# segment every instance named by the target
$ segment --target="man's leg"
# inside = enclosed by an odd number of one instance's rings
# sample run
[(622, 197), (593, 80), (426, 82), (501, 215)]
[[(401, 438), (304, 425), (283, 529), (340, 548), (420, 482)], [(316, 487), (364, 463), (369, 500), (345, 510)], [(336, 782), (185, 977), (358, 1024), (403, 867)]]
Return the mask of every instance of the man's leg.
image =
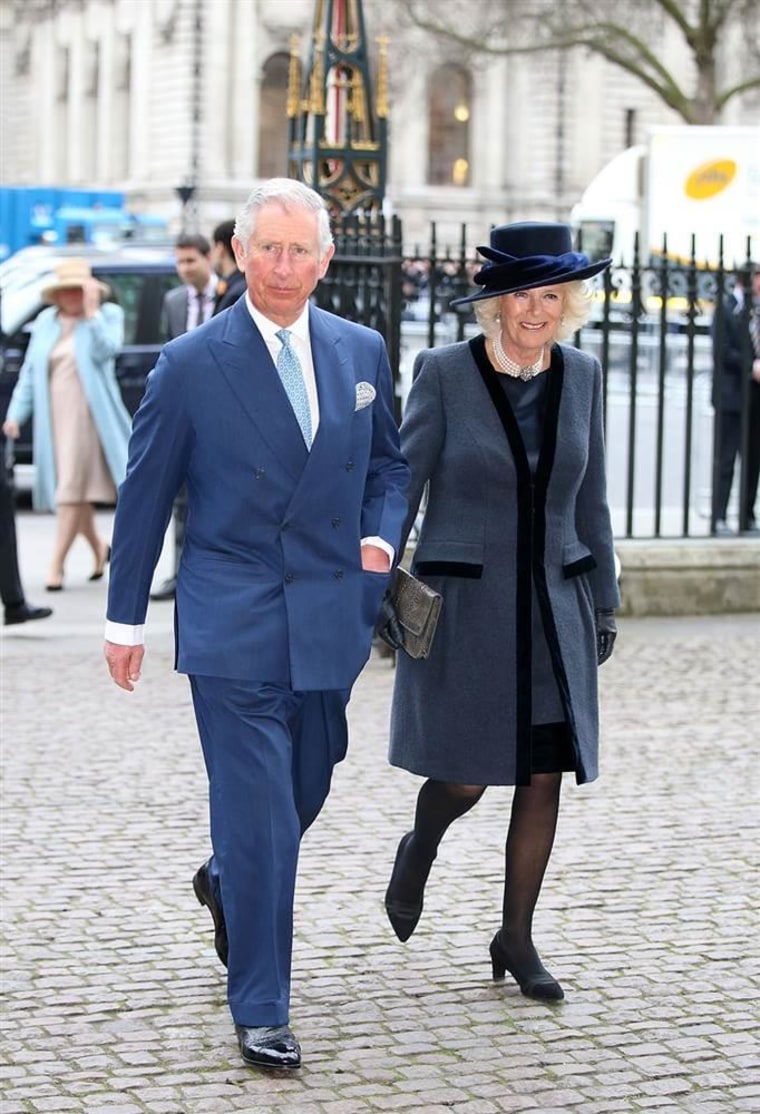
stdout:
[(289, 1006), (293, 903), (300, 834), (300, 825), (293, 794), (291, 722), (302, 699), (284, 686), (195, 676), (190, 678), (196, 716), (208, 772), (213, 865), (218, 872), (229, 946), (228, 971), (228, 1001), (236, 1025), (254, 1027), (287, 1025)]
[(349, 698), (349, 691), (332, 690), (323, 692), (316, 691), (303, 694), (304, 698), (291, 725), (293, 741), (293, 788), (302, 836), (317, 817), (328, 795), (334, 766), (345, 757), (347, 746), (346, 706)]

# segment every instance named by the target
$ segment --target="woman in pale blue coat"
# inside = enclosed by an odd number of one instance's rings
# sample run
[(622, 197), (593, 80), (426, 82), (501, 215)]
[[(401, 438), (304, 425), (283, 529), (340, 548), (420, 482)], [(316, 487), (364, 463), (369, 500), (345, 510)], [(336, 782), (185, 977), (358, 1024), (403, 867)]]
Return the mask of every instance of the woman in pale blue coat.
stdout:
[(85, 260), (74, 258), (63, 261), (56, 269), (56, 280), (42, 291), (42, 297), (53, 305), (40, 313), (33, 327), (27, 352), (2, 430), (8, 438), (18, 438), (21, 425), (32, 415), (35, 471), (33, 505), (38, 511), (57, 511), (57, 538), (47, 577), (47, 590), (59, 591), (63, 586), (66, 557), (77, 535), (81, 534), (92, 548), (95, 564), (90, 580), (100, 580), (110, 553), (109, 543), (97, 533), (94, 504), (115, 504), (116, 491), (125, 474), (131, 420), (120, 393), (115, 373), (115, 357), (123, 343), (124, 317), (121, 307), (101, 300), (109, 288), (94, 279)]

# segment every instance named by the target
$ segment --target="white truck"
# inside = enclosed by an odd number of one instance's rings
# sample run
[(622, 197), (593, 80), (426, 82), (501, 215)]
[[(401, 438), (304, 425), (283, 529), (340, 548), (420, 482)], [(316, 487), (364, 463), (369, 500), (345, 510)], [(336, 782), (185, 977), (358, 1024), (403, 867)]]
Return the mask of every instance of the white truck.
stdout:
[(622, 151), (597, 174), (572, 210), (571, 220), (584, 250), (593, 260), (611, 256), (615, 263), (632, 264), (635, 233), (639, 235), (640, 264), (662, 256), (664, 239), (667, 235), (667, 257), (675, 262), (689, 261), (693, 235), (695, 239), (697, 265), (716, 267), (722, 234), (724, 267), (731, 270), (747, 259), (747, 239), (751, 237), (754, 260), (760, 259), (760, 126), (674, 126), (651, 128), (644, 143)]

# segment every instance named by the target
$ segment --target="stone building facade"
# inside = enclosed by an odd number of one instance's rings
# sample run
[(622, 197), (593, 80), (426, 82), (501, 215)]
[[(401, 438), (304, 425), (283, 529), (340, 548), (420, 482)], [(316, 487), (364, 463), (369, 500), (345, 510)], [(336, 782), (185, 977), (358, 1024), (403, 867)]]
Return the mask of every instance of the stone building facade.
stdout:
[[(164, 214), (177, 229), (182, 219), (204, 231), (235, 212), (257, 178), (285, 172), (287, 144), (286, 98), (289, 55), (294, 34), (306, 51), (315, 0), (0, 0), (0, 178), (7, 184), (87, 185), (126, 189), (132, 206)], [(460, 222), (467, 222), (471, 242), (480, 242), (493, 222), (527, 218), (564, 218), (598, 168), (630, 143), (641, 139), (649, 125), (681, 122), (643, 84), (600, 59), (580, 51), (468, 60), (418, 34), (398, 32), (387, 0), (363, 0), (368, 37), (390, 36), (390, 145), (387, 210), (402, 216), (407, 244), (427, 244), (431, 219), (436, 221), (440, 241), (456, 243)], [(724, 123), (754, 123), (758, 113), (757, 95), (735, 100), (724, 113)], [(677, 71), (686, 62), (681, 44), (663, 33), (660, 56)], [(193, 204), (183, 214), (176, 187), (195, 185)], [(729, 55), (739, 30), (727, 32), (725, 50)]]

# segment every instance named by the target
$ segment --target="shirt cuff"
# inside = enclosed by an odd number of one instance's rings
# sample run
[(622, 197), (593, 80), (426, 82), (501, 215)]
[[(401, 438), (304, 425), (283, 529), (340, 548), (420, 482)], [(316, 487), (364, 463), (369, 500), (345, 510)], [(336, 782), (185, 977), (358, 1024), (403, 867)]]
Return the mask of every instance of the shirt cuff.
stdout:
[(361, 539), (361, 546), (371, 545), (381, 549), (388, 555), (390, 562), (390, 566), (392, 569), (395, 558), (395, 550), (384, 539), (374, 536)]
[(145, 639), (144, 635), (145, 629), (145, 624), (134, 626), (107, 620), (105, 624), (105, 640), (118, 645), (132, 646), (144, 644)]

